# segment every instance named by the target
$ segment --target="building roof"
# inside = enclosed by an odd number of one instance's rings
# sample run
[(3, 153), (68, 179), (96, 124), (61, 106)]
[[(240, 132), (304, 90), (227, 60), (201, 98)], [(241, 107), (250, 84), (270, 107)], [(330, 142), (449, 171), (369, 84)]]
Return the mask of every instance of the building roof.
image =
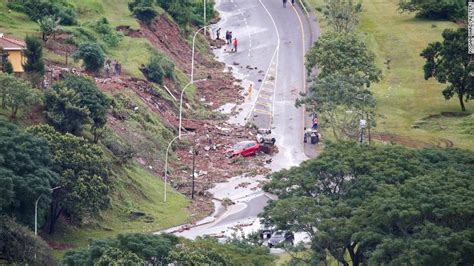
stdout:
[(3, 36), (3, 34), (0, 34), (0, 47), (4, 49), (5, 50), (20, 50), (24, 49), (26, 45), (25, 44), (24, 42)]

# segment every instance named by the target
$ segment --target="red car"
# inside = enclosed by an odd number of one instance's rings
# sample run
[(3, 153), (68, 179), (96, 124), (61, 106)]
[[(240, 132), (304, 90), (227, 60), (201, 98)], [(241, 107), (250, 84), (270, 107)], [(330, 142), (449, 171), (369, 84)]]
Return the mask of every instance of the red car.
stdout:
[(226, 152), (226, 157), (231, 158), (235, 156), (240, 156), (238, 155), (245, 157), (249, 156), (254, 155), (260, 150), (261, 146), (260, 144), (255, 141), (243, 141), (234, 145), (231, 149)]

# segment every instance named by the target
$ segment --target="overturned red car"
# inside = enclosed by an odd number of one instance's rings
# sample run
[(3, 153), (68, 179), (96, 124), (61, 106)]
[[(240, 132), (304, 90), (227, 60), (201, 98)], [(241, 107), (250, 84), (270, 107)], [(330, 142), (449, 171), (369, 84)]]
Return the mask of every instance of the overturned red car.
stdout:
[(234, 145), (231, 149), (226, 152), (226, 157), (231, 158), (237, 156), (241, 156), (245, 157), (255, 155), (259, 152), (261, 148), (261, 144), (260, 144), (255, 141), (243, 141)]

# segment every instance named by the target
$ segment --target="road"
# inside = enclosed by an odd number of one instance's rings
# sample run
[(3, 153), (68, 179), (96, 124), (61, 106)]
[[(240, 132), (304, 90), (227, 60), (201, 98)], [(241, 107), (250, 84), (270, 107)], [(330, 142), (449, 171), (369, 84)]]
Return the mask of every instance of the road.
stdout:
[[(309, 122), (302, 108), (295, 108), (295, 101), (301, 93), (306, 91), (304, 56), (318, 32), (315, 22), (308, 19), (301, 8), (288, 3), (286, 8), (282, 6), (282, 2), (277, 0), (218, 0), (215, 5), (221, 16), (219, 24), (213, 26), (213, 30), (221, 28), (221, 36), (225, 36), (225, 31), (230, 30), (239, 41), (238, 52), (232, 52), (232, 47), (227, 45), (215, 51), (218, 59), (229, 66), (235, 76), (242, 80), (243, 92), (246, 97), (246, 102), (237, 107), (242, 111), (230, 119), (231, 122), (243, 124), (250, 122), (261, 128), (270, 128), (276, 137), (279, 151), (274, 157), (270, 167), (274, 171), (295, 166), (310, 157), (314, 157), (317, 152), (314, 145), (305, 145), (302, 140), (304, 126)], [(203, 235), (230, 235), (235, 232), (236, 225), (240, 224), (243, 231), (248, 232), (258, 229), (259, 225), (257, 215), (261, 212), (271, 196), (264, 193), (258, 186), (258, 180), (264, 178), (234, 177), (226, 183), (218, 184), (210, 191), (216, 199), (222, 200), (226, 197), (236, 203), (225, 210), (218, 203), (216, 213), (202, 221), (200, 226), (175, 234), (190, 238)], [(235, 188), (244, 181), (252, 184), (245, 188)], [(171, 228), (167, 232), (174, 232), (178, 228)]]

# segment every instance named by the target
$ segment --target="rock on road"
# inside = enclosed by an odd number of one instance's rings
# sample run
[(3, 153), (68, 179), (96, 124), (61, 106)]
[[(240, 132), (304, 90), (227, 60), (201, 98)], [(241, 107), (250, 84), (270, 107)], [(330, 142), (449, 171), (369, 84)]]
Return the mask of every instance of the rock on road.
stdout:
[[(230, 30), (239, 41), (238, 52), (231, 52), (231, 46), (226, 45), (216, 52), (218, 59), (233, 68), (233, 74), (242, 79), (244, 88), (252, 86), (246, 102), (240, 107), (244, 110), (234, 118), (234, 122), (246, 123), (250, 121), (259, 127), (270, 128), (276, 136), (279, 152), (273, 158), (271, 167), (273, 171), (294, 166), (313, 156), (315, 146), (305, 146), (302, 140), (304, 127), (308, 122), (303, 110), (295, 107), (295, 100), (306, 90), (304, 60), (305, 53), (319, 33), (318, 27), (315, 21), (307, 18), (299, 5), (292, 6), (290, 0), (285, 9), (280, 0), (216, 0), (216, 8), (221, 16), (220, 22), (212, 27), (214, 29), (221, 28), (221, 37), (225, 36), (226, 30)], [(252, 185), (246, 188), (236, 189), (236, 184), (247, 178), (237, 177), (218, 185), (210, 191), (218, 199), (228, 198), (237, 203), (222, 213), (217, 210), (214, 217), (207, 218), (204, 224), (175, 234), (190, 238), (205, 235), (229, 235), (235, 232), (231, 228), (238, 224), (253, 225), (245, 227), (244, 231), (252, 231), (259, 227), (257, 216), (263, 209), (270, 197), (257, 187), (256, 178), (248, 178)], [(177, 228), (166, 230), (172, 232)]]

